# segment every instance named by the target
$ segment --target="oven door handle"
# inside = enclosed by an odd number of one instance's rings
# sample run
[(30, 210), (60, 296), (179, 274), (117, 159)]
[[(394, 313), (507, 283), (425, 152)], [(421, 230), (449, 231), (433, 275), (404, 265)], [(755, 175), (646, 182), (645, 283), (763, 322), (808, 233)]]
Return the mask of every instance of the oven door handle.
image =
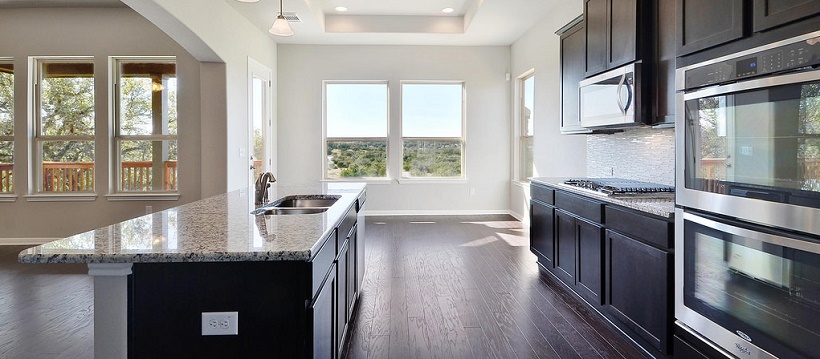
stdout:
[(820, 244), (811, 241), (792, 238), (739, 227), (699, 216), (685, 211), (682, 218), (686, 221), (690, 221), (718, 231), (743, 237), (757, 241), (796, 249), (807, 252), (816, 254), (820, 254)]
[(820, 80), (820, 71), (816, 70), (807, 71), (776, 76), (759, 78), (755, 80), (751, 80), (709, 87), (702, 89), (683, 93), (683, 100), (686, 101), (696, 99), (716, 96), (743, 91), (792, 84), (817, 81)]

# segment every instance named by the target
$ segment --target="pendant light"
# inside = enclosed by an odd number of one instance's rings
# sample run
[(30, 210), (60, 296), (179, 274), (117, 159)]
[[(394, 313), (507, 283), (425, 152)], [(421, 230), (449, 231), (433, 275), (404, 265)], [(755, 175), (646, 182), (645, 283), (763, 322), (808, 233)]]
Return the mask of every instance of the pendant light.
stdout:
[(294, 35), (294, 33), (290, 26), (288, 22), (283, 15), (282, 4), (282, 0), (280, 0), (280, 11), (278, 16), (269, 30), (270, 33), (277, 36), (290, 36)]

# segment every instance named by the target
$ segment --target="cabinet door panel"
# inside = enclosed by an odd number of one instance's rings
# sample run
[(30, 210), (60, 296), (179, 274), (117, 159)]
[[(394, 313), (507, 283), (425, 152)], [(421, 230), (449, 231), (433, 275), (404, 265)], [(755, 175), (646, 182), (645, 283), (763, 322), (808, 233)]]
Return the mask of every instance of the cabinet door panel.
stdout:
[(555, 222), (556, 226), (556, 242), (555, 274), (562, 280), (569, 285), (575, 287), (576, 241), (576, 219), (565, 212), (560, 210), (556, 210)]
[(334, 306), (334, 295), (336, 284), (336, 280), (335, 267), (332, 267), (329, 275), (311, 308), (313, 324), (313, 342), (312, 347), (314, 359), (330, 359), (334, 358), (335, 339), (333, 334), (335, 325)]
[(347, 303), (348, 259), (348, 243), (344, 242), (340, 248), (336, 266), (336, 272), (337, 276), (335, 312), (336, 321), (335, 332), (335, 339), (336, 357), (340, 358), (345, 337), (347, 320)]
[(554, 266), (554, 208), (543, 205), (533, 201), (531, 205), (531, 229), (530, 233), (531, 241), (531, 249), (535, 251), (540, 263), (548, 269), (552, 270)]
[(743, 29), (743, 14), (744, 0), (677, 0), (677, 39), (677, 55), (681, 56), (741, 38), (744, 34)]
[(788, 23), (796, 20), (816, 14), (820, 12), (820, 1), (816, 0), (754, 0), (753, 16), (753, 30), (756, 32), (764, 30)]
[(357, 247), (357, 229), (355, 224), (348, 240), (349, 246), (348, 251), (347, 290), (346, 294), (347, 318), (348, 322), (352, 314), (355, 303), (357, 292), (358, 294), (358, 289), (356, 285), (356, 267), (357, 263), (356, 259)]
[(585, 72), (585, 40), (584, 23), (580, 22), (561, 35), (561, 88), (562, 104), (561, 133), (578, 132), (589, 132), (580, 125), (579, 82), (584, 78)]
[(636, 60), (636, 52), (638, 44), (636, 40), (638, 20), (637, 17), (637, 0), (611, 0), (610, 13), (610, 17), (608, 50), (609, 54), (608, 59), (608, 68), (611, 69), (632, 62)]
[(606, 231), (608, 251), (607, 256), (609, 270), (607, 287), (608, 305), (607, 310), (621, 325), (626, 327), (663, 352), (668, 351), (671, 324), (668, 319), (671, 315), (671, 287), (672, 255), (630, 238), (611, 231)]
[(608, 13), (608, 0), (586, 0), (584, 11), (586, 42), (586, 55), (585, 68), (586, 76), (590, 76), (606, 70), (607, 60)]
[(603, 229), (598, 225), (581, 220), (577, 220), (578, 239), (577, 280), (578, 285), (576, 289), (580, 295), (593, 305), (598, 306), (603, 305), (602, 294), (603, 285), (602, 280), (603, 265), (602, 260), (604, 244), (603, 240), (604, 236)]

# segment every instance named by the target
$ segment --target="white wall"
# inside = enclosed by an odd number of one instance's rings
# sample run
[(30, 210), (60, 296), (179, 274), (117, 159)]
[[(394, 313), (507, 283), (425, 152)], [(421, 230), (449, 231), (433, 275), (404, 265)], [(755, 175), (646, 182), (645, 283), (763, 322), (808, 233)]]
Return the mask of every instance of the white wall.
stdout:
[[(203, 139), (202, 153), (203, 163), (203, 197), (248, 186), (250, 182), (249, 161), (249, 110), (248, 57), (273, 70), (275, 82), (277, 46), (270, 35), (257, 28), (237, 12), (224, 0), (122, 0), (128, 5), (164, 31), (201, 61), (215, 63), (203, 65), (202, 105)], [(273, 90), (272, 96), (275, 112), (276, 94)]]
[[(0, 57), (13, 57), (15, 65), (15, 179), (17, 200), (12, 203), (0, 203), (0, 243), (11, 241), (25, 242), (24, 238), (63, 237), (144, 214), (149, 204), (156, 211), (201, 198), (201, 185), (200, 148), (202, 144), (200, 120), (200, 62), (156, 27), (130, 9), (124, 8), (80, 9), (3, 9), (0, 13)], [(109, 133), (108, 74), (108, 56), (125, 56), (130, 55), (177, 55), (177, 64), (179, 91), (178, 105), (179, 125), (179, 175), (180, 201), (149, 201), (110, 202), (103, 196), (109, 192), (107, 175), (110, 165), (109, 142), (104, 134)], [(93, 56), (95, 64), (95, 107), (98, 138), (96, 156), (96, 191), (99, 196), (94, 202), (29, 202), (23, 197), (27, 192), (29, 158), (27, 133), (31, 128), (28, 118), (30, 110), (26, 97), (30, 90), (28, 83), (28, 56), (58, 56), (62, 55)]]
[[(584, 176), (586, 172), (586, 135), (560, 135), (560, 47), (559, 36), (554, 33), (583, 12), (582, 0), (560, 1), (548, 16), (537, 24), (511, 46), (512, 66), (512, 78), (516, 77), (531, 69), (535, 69), (534, 136), (534, 154), (535, 176), (545, 177), (566, 176)], [(509, 186), (511, 192), (509, 205), (513, 215), (527, 221), (529, 216), (529, 188), (513, 181)]]
[[(279, 180), (283, 183), (292, 184), (317, 182), (322, 179), (323, 158), (322, 151), (322, 80), (389, 80), (391, 137), (397, 139), (400, 122), (400, 80), (464, 80), (466, 88), (466, 182), (447, 184), (443, 183), (413, 184), (404, 183), (374, 184), (368, 187), (368, 213), (399, 213), (507, 213), (509, 206), (509, 161), (510, 157), (509, 92), (510, 87), (504, 76), (509, 71), (510, 47), (371, 46), (280, 45), (278, 63), (279, 89), (279, 120)], [(470, 188), (475, 188), (475, 195), (470, 195)]]

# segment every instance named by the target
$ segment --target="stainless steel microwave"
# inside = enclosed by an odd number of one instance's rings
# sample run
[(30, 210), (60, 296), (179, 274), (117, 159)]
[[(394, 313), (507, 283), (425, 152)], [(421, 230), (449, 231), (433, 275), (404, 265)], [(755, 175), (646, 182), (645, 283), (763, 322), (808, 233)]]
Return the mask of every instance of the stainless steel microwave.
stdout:
[(583, 128), (615, 128), (641, 125), (645, 110), (644, 91), (642, 87), (643, 76), (641, 74), (642, 63), (634, 63), (582, 80), (579, 84), (580, 114), (580, 123)]

